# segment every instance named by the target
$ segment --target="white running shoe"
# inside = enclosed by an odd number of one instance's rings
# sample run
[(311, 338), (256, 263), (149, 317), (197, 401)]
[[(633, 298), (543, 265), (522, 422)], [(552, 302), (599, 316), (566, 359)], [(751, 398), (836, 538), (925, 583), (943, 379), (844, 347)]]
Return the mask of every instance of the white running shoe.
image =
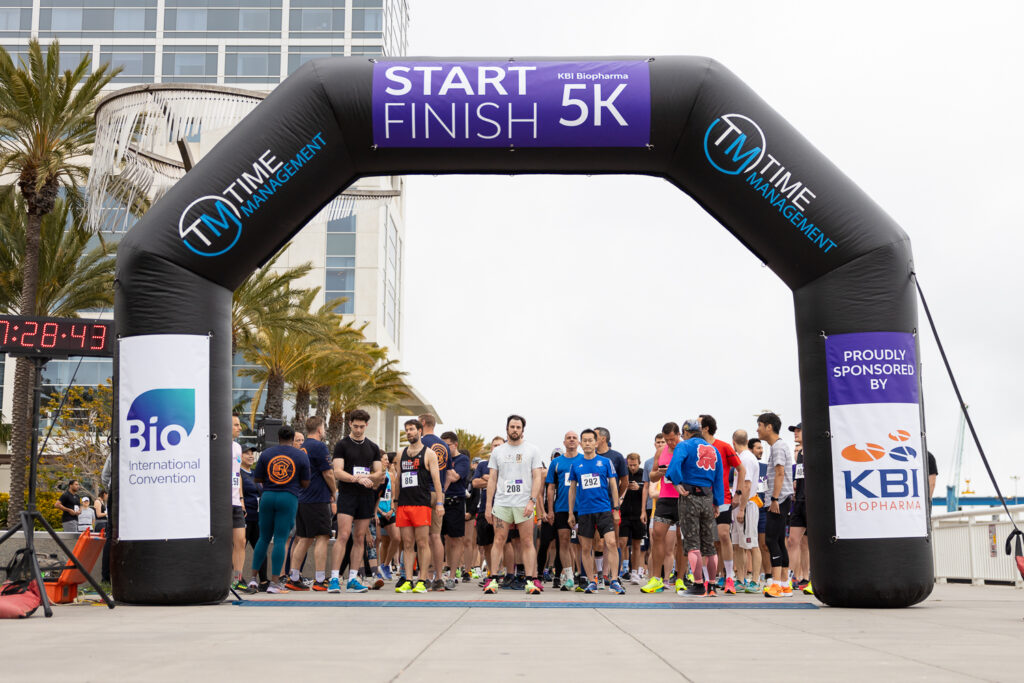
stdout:
[(638, 571), (634, 570), (630, 573), (630, 583), (634, 585), (641, 585), (641, 578)]

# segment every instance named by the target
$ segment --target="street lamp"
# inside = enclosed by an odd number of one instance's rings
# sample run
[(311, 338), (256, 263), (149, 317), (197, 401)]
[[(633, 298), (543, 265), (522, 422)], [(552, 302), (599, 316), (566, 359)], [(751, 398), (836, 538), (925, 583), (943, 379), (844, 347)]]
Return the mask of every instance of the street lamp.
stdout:
[(1014, 504), (1017, 504), (1019, 502), (1018, 497), (1018, 483), (1020, 479), (1020, 475), (1011, 475), (1010, 478), (1014, 482), (1013, 486), (1014, 494), (1013, 496), (1014, 500)]

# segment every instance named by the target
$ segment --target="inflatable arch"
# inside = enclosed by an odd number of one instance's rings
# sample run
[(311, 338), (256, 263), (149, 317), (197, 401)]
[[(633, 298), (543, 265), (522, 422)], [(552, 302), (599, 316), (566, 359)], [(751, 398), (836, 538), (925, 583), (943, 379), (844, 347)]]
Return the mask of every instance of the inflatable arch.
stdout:
[(113, 515), (117, 532), (111, 563), (118, 599), (129, 603), (190, 604), (225, 598), (231, 571), (230, 307), (233, 290), (340, 191), (362, 176), (428, 173), (629, 173), (665, 178), (693, 198), (793, 289), (798, 346), (812, 575), (817, 597), (831, 606), (906, 607), (927, 598), (933, 583), (916, 330), (917, 314), (909, 238), (892, 219), (732, 73), (712, 59), (693, 57), (600, 59), (402, 59), (334, 58), (309, 62), (276, 89), (148, 212), (123, 240), (118, 251), (115, 311), (118, 327)]

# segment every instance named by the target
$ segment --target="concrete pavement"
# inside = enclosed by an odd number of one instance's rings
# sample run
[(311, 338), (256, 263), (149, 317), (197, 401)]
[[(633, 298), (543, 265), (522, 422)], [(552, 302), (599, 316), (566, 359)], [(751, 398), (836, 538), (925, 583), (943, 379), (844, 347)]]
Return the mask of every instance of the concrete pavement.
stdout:
[(485, 596), (473, 585), (465, 585), (450, 593), (399, 596), (387, 589), (362, 595), (290, 594), (282, 596), (257, 595), (248, 604), (187, 607), (118, 606), (114, 611), (90, 602), (56, 607), (54, 617), (0, 622), (0, 679), (14, 681), (38, 681), (69, 677), (76, 681), (416, 681), (449, 681), (480, 677), (492, 680), (620, 681), (647, 680), (719, 681), (729, 679), (767, 681), (813, 678), (827, 680), (1020, 681), (1024, 672), (1017, 656), (1024, 642), (1024, 591), (999, 586), (939, 585), (924, 604), (903, 610), (854, 610), (827, 608), (804, 596), (773, 602), (754, 596), (730, 596), (713, 599), (722, 609), (652, 609), (702, 601), (668, 595), (644, 596), (634, 586), (625, 597), (548, 592), (540, 596), (509, 595)]

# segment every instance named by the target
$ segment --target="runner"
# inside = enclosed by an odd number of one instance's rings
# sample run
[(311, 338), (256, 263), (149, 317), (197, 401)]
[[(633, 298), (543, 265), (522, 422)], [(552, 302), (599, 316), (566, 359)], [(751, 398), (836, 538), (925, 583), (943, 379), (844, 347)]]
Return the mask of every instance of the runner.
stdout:
[[(724, 576), (719, 579), (719, 587), (727, 594), (735, 594), (734, 571), (734, 563), (732, 549), (731, 530), (733, 505), (730, 480), (732, 470), (737, 469), (736, 482), (742, 481), (745, 477), (741, 461), (731, 444), (714, 437), (717, 431), (717, 422), (713, 416), (707, 414), (699, 415), (701, 426), (701, 436), (706, 442), (714, 447), (722, 459), (724, 500), (717, 512), (717, 535), (721, 558), (724, 566)], [(715, 576), (710, 576), (711, 581), (717, 580)]]
[(267, 593), (281, 593), (286, 591), (280, 574), (285, 558), (288, 535), (294, 523), (298, 506), (298, 496), (301, 489), (308, 487), (310, 482), (310, 470), (307, 455), (292, 446), (295, 432), (290, 426), (284, 425), (278, 431), (279, 445), (268, 448), (261, 454), (254, 473), (254, 482), (263, 485), (259, 511), (260, 536), (253, 554), (252, 581), (256, 580), (257, 572), (263, 563), (272, 537), (271, 572), (272, 580), (267, 589)]
[[(519, 549), (525, 572), (525, 590), (528, 595), (543, 591), (542, 583), (536, 578), (537, 560), (533, 539), (535, 506), (538, 502), (543, 479), (544, 459), (538, 447), (522, 441), (526, 419), (517, 415), (510, 415), (505, 423), (509, 441), (493, 450), (488, 468), (491, 475), (487, 487), (486, 517), (494, 526), (494, 544), (491, 554), (492, 567), (498, 565), (510, 528), (519, 530)], [(498, 583), (493, 577), (484, 585), (484, 592), (493, 593), (497, 591)]]
[[(296, 524), (295, 539), (292, 546), (290, 578), (285, 585), (289, 590), (300, 591), (312, 589), (316, 591), (327, 591), (326, 572), (328, 544), (331, 533), (331, 519), (337, 513), (335, 500), (337, 493), (335, 474), (328, 460), (329, 452), (323, 441), (325, 431), (324, 418), (312, 416), (306, 419), (305, 427), (309, 436), (303, 441), (301, 449), (306, 453), (310, 463), (311, 475), (310, 485), (300, 493)], [(311, 542), (313, 547), (315, 577), (312, 586), (308, 587), (301, 579), (300, 568), (307, 555)]]
[(665, 436), (660, 432), (655, 435), (654, 443), (655, 447), (653, 456), (644, 461), (643, 470), (644, 494), (646, 501), (646, 513), (647, 521), (646, 528), (647, 534), (644, 542), (645, 550), (645, 565), (640, 568), (642, 583), (646, 583), (647, 578), (650, 574), (653, 557), (652, 537), (653, 513), (661, 484), (652, 483), (650, 477), (652, 469), (655, 467), (655, 463), (665, 446)]
[(807, 520), (804, 487), (804, 460), (802, 440), (802, 422), (788, 427), (793, 434), (795, 444), (793, 454), (795, 464), (793, 468), (793, 480), (794, 492), (789, 524), (789, 533), (787, 539), (787, 550), (796, 582), (795, 589), (804, 591), (810, 583), (809, 568), (808, 539), (806, 535)]
[[(434, 434), (437, 419), (433, 414), (425, 413), (419, 416), (419, 420), (423, 426), (422, 433), (422, 441), (425, 446), (433, 450), (437, 459), (441, 489), (430, 488), (434, 492), (430, 536), (430, 557), (434, 559), (433, 579), (427, 584), (430, 591), (445, 591), (445, 584), (443, 579), (444, 547), (441, 536), (444, 517), (445, 490), (459, 477), (451, 468), (454, 454), (445, 442)], [(424, 567), (422, 571), (426, 572), (428, 568)]]
[(387, 582), (393, 579), (391, 564), (401, 544), (400, 534), (395, 521), (394, 492), (394, 469), (390, 464), (390, 460), (387, 454), (381, 453), (381, 464), (385, 480), (378, 489), (378, 500), (376, 514), (379, 531), (380, 547), (377, 554), (380, 559), (377, 577)]
[(619, 595), (626, 593), (614, 571), (617, 566), (618, 554), (615, 538), (615, 528), (619, 520), (618, 488), (614, 468), (609, 459), (598, 457), (596, 453), (597, 435), (594, 430), (586, 429), (581, 432), (582, 458), (574, 458), (571, 470), (571, 481), (568, 499), (569, 519), (570, 526), (578, 526), (582, 563), (590, 580), (584, 591), (589, 594), (598, 591), (597, 580), (599, 571), (591, 554), (593, 539), (596, 533), (603, 539), (609, 560), (608, 566), (612, 573), (609, 588)]
[(792, 460), (788, 445), (780, 436), (781, 420), (776, 414), (769, 412), (758, 416), (757, 427), (759, 437), (770, 444), (770, 452), (768, 458), (770, 502), (765, 534), (767, 546), (771, 554), (772, 584), (765, 593), (765, 597), (771, 598), (788, 597), (792, 596), (792, 589), (789, 583), (789, 558), (785, 540), (786, 527), (788, 523), (793, 494), (792, 471)]
[(455, 432), (445, 431), (441, 437), (453, 454), (451, 471), (455, 472), (458, 478), (448, 485), (444, 499), (445, 509), (441, 531), (442, 539), (446, 538), (445, 548), (447, 565), (451, 572), (451, 577), (444, 581), (445, 590), (454, 590), (457, 586), (466, 550), (464, 544), (466, 528), (466, 518), (467, 486), (470, 480), (470, 461), (468, 453), (458, 451), (459, 441)]
[(364, 436), (370, 417), (366, 410), (357, 409), (348, 413), (346, 419), (350, 434), (338, 441), (333, 452), (333, 469), (338, 485), (337, 524), (338, 528), (332, 555), (331, 576), (328, 592), (341, 593), (340, 571), (350, 536), (352, 541), (349, 557), (349, 575), (345, 588), (346, 592), (363, 593), (369, 589), (358, 580), (358, 570), (362, 565), (367, 533), (370, 521), (375, 515), (377, 504), (377, 489), (384, 481), (380, 447)]
[(554, 467), (557, 460), (564, 456), (566, 450), (562, 447), (558, 447), (552, 450), (548, 466), (545, 471), (545, 484), (542, 488), (541, 501), (538, 511), (541, 517), (538, 550), (538, 567), (543, 566), (543, 574), (542, 583), (552, 582), (552, 589), (558, 589), (560, 585), (560, 575), (562, 568), (562, 563), (558, 551), (557, 532), (554, 526), (554, 519), (552, 501), (549, 495), (548, 479), (547, 475)]
[(245, 509), (243, 505), (243, 491), (241, 471), (242, 467), (242, 446), (236, 441), (242, 432), (239, 416), (235, 413), (232, 417), (232, 477), (231, 481), (232, 499), (232, 566), (233, 570), (232, 587), (235, 591), (246, 590), (247, 585), (242, 578), (246, 540), (246, 522)]
[[(640, 466), (640, 457), (638, 453), (631, 453), (627, 456), (628, 476), (628, 484), (626, 492), (619, 500), (621, 518), (618, 547), (622, 566), (619, 580), (627, 579), (635, 585), (641, 585), (637, 567), (641, 565), (641, 544), (646, 534), (646, 503), (643, 484), (644, 474)], [(634, 558), (631, 566), (630, 557)]]
[[(665, 581), (672, 558), (669, 548), (675, 548), (676, 526), (678, 522), (678, 492), (672, 482), (666, 479), (666, 473), (676, 447), (680, 442), (680, 428), (675, 422), (668, 422), (661, 428), (665, 439), (665, 446), (659, 454), (656, 467), (652, 468), (648, 479), (653, 486), (659, 486), (657, 503), (652, 513), (653, 524), (651, 533), (652, 557), (648, 583), (640, 589), (645, 593), (657, 593), (665, 590)], [(676, 589), (683, 588), (682, 579), (678, 578)]]
[(444, 501), (439, 498), (432, 504), (434, 497), (432, 491), (442, 491), (436, 454), (434, 450), (425, 446), (422, 441), (422, 423), (417, 419), (410, 419), (403, 424), (409, 446), (403, 450), (398, 463), (398, 474), (394, 483), (397, 493), (397, 509), (396, 522), (401, 534), (404, 550), (401, 575), (395, 587), (395, 593), (425, 593), (429, 589), (419, 577), (421, 572), (425, 575), (431, 561), (430, 532), (433, 506), (439, 514), (443, 514)]
[(572, 591), (574, 587), (574, 562), (571, 550), (571, 542), (572, 528), (569, 523), (569, 513), (568, 498), (571, 480), (571, 469), (578, 454), (579, 436), (571, 430), (564, 435), (563, 442), (565, 453), (552, 461), (546, 475), (547, 499), (547, 511), (558, 538), (558, 551), (562, 570), (552, 587), (565, 591)]
[[(733, 435), (734, 447), (743, 464), (744, 478), (738, 481), (733, 500), (739, 503), (733, 508), (732, 539), (736, 561), (739, 586), (737, 590), (741, 590), (746, 593), (757, 593), (759, 589), (755, 580), (761, 562), (757, 531), (759, 514), (758, 506), (756, 502), (759, 467), (757, 459), (748, 448), (748, 436), (746, 430), (736, 430)], [(746, 572), (749, 568), (752, 577), (746, 580)]]
[[(241, 480), (242, 480), (246, 527), (245, 532), (247, 542), (254, 550), (260, 536), (259, 526), (259, 500), (262, 493), (262, 487), (255, 482), (252, 469), (255, 463), (255, 453), (252, 447), (248, 447), (242, 450), (241, 463)], [(267, 565), (265, 556), (259, 567), (259, 583), (252, 579), (248, 584), (246, 590), (247, 594), (256, 594), (262, 585), (264, 591), (269, 584), (267, 573)]]
[(505, 438), (496, 435), (491, 441), (489, 455), (479, 463), (475, 472), (472, 486), (480, 492), (479, 503), (477, 513), (477, 542), (482, 558), (481, 562), (486, 564), (486, 572), (481, 566), (481, 587), (485, 585), (489, 576), (497, 576), (499, 567), (492, 567), (490, 558), (494, 539), (494, 527), (486, 518), (487, 497), (486, 492), (490, 477), (488, 465), (491, 456), (496, 448), (505, 443)]
[[(690, 571), (695, 578), (694, 583), (687, 589), (677, 589), (677, 594), (701, 597), (715, 597), (715, 587), (707, 578), (716, 576), (718, 558), (715, 549), (715, 511), (724, 499), (722, 469), (722, 458), (715, 448), (709, 444), (700, 436), (702, 427), (699, 420), (686, 420), (682, 428), (682, 440), (676, 447), (666, 475), (670, 481), (679, 482), (675, 486), (678, 493), (679, 520), (683, 536), (683, 550), (688, 555)], [(704, 581), (699, 580), (704, 573), (702, 557), (708, 558)]]
[(748, 447), (758, 461), (759, 472), (757, 494), (761, 502), (758, 517), (758, 545), (761, 558), (760, 572), (758, 582), (760, 589), (767, 590), (769, 585), (766, 581), (766, 575), (770, 583), (771, 570), (770, 559), (770, 552), (767, 547), (765, 533), (769, 505), (768, 482), (768, 468), (767, 463), (763, 461), (763, 442), (759, 439), (753, 438), (748, 441)]

